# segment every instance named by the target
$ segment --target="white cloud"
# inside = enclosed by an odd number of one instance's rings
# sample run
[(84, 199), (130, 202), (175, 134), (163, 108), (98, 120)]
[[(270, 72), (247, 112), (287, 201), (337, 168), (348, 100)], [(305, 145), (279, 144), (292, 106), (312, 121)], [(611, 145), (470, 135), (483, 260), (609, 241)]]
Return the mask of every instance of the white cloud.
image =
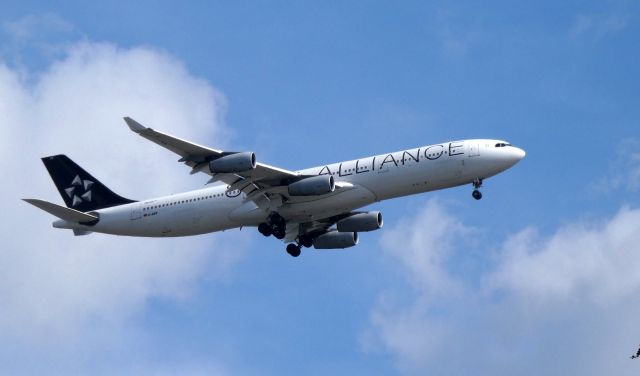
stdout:
[(466, 13), (448, 6), (443, 8), (439, 8), (434, 14), (432, 30), (440, 46), (440, 51), (443, 57), (453, 61), (458, 61), (463, 59), (473, 52), (475, 47), (482, 38), (481, 30), (474, 24), (475, 19), (469, 19)]
[(592, 189), (595, 193), (608, 193), (619, 190), (625, 190), (629, 192), (635, 192), (640, 191), (640, 140), (635, 138), (629, 138), (616, 145), (616, 157), (609, 167), (608, 175), (593, 184)]
[(31, 66), (41, 64), (44, 69), (52, 59), (63, 57), (66, 51), (64, 47), (71, 36), (81, 37), (71, 24), (55, 13), (43, 13), (41, 14), (30, 14), (15, 20), (5, 21), (0, 24), (0, 34), (3, 40), (0, 46), (0, 59), (15, 67), (21, 67), (27, 76), (30, 75), (27, 62), (31, 63)]
[(46, 13), (42, 14), (33, 14), (27, 15), (19, 19), (5, 22), (1, 25), (4, 32), (16, 39), (29, 39), (45, 33), (58, 32), (69, 32), (73, 30), (73, 26), (57, 14), (53, 13)]
[(624, 30), (628, 25), (630, 21), (630, 16), (626, 14), (592, 15), (578, 14), (575, 18), (573, 23), (569, 31), (569, 36), (573, 38), (579, 38), (585, 36), (589, 36), (596, 40)]
[(575, 17), (575, 19), (570, 31), (570, 35), (573, 37), (577, 37), (588, 31), (588, 30), (592, 28), (593, 22), (592, 18), (582, 14)]
[(528, 230), (515, 236), (507, 241), (500, 264), (488, 281), (488, 285), (493, 290), (509, 290), (513, 295), (525, 297), (529, 300), (558, 300), (577, 299), (584, 300), (592, 304), (604, 306), (610, 302), (625, 299), (640, 291), (640, 249), (634, 245), (640, 243), (640, 210), (622, 208), (614, 217), (605, 222), (591, 225), (577, 224), (564, 227), (548, 239), (540, 240)]
[[(639, 209), (623, 208), (614, 216), (597, 223), (577, 223), (564, 226), (549, 236), (539, 236), (534, 229), (526, 229), (508, 238), (498, 250), (486, 254), (492, 265), (473, 276), (459, 274), (465, 256), (459, 252), (470, 239), (459, 230), (466, 227), (440, 204), (431, 201), (404, 225), (392, 229), (393, 236), (383, 239), (383, 246), (392, 259), (399, 260), (411, 289), (391, 289), (383, 294), (371, 314), (371, 327), (364, 339), (365, 348), (387, 350), (396, 357), (399, 369), (408, 374), (573, 374), (596, 375), (604, 373), (622, 375), (636, 374), (636, 365), (629, 358), (640, 340), (640, 331), (636, 325), (640, 307), (637, 296), (640, 291), (640, 215)], [(430, 272), (440, 282), (451, 281), (455, 287), (454, 294), (432, 294), (432, 283), (423, 283)], [(444, 252), (436, 258), (430, 257), (433, 237)], [(433, 226), (431, 218), (440, 218), (444, 226)], [(399, 240), (422, 238), (425, 243)], [(436, 261), (425, 263), (418, 259), (426, 257)], [(408, 264), (417, 254), (418, 260), (412, 265)], [(458, 235), (443, 237), (439, 234), (450, 233)]]
[(395, 228), (385, 229), (381, 239), (383, 247), (391, 257), (400, 262), (403, 267), (411, 273), (410, 281), (414, 282), (420, 290), (430, 294), (450, 294), (457, 290), (457, 282), (443, 267), (451, 256), (454, 239), (464, 239), (476, 231), (465, 226), (457, 219), (449, 215), (444, 207), (437, 200), (431, 200), (417, 213), (416, 217), (403, 220)]
[[(205, 183), (207, 177), (189, 176), (187, 167), (176, 163), (176, 156), (130, 132), (121, 116), (132, 116), (143, 123), (204, 144), (224, 146), (227, 137), (224, 122), (225, 98), (205, 81), (191, 75), (179, 61), (165, 53), (149, 48), (122, 49), (110, 44), (85, 42), (72, 45), (64, 56), (39, 75), (20, 73), (0, 63), (0, 156), (4, 198), (0, 205), (3, 214), (0, 227), (3, 243), (0, 255), (0, 358), (0, 370), (20, 370), (20, 360), (33, 361), (45, 353), (62, 366), (60, 373), (65, 373), (92, 356), (88, 349), (104, 352), (120, 346), (122, 338), (133, 335), (126, 328), (131, 319), (142, 312), (150, 299), (167, 299), (178, 302), (189, 299), (201, 278), (225, 278), (233, 264), (242, 256), (245, 240), (236, 233), (174, 239), (137, 239), (96, 234), (75, 238), (71, 232), (50, 228), (53, 217), (21, 201), (22, 197), (38, 197), (57, 202), (61, 201), (39, 157), (64, 152), (119, 194), (140, 198), (196, 188)], [(95, 349), (96, 344), (105, 342), (105, 348)]]

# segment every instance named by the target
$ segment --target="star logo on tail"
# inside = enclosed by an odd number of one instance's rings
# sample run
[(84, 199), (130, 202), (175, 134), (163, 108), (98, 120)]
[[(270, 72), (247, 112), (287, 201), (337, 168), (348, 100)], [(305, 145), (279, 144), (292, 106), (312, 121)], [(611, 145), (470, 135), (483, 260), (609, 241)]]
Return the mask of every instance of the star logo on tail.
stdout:
[(77, 174), (72, 181), (69, 188), (65, 188), (65, 192), (70, 199), (72, 199), (72, 206), (74, 207), (83, 202), (91, 202), (92, 198), (92, 193), (90, 189), (93, 186), (94, 182), (89, 180), (83, 180)]

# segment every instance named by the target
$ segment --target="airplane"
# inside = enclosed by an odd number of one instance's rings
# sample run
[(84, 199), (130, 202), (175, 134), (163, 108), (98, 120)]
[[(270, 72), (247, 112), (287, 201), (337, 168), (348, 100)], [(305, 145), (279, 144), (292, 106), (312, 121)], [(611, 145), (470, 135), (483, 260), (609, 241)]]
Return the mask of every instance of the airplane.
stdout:
[(524, 158), (525, 151), (501, 140), (481, 139), (453, 141), (293, 171), (257, 162), (255, 152), (230, 152), (205, 147), (144, 126), (129, 117), (124, 117), (125, 122), (132, 131), (180, 156), (179, 160), (191, 168), (191, 174), (203, 173), (211, 176), (204, 188), (172, 195), (137, 201), (122, 197), (112, 191), (65, 155), (57, 155), (41, 158), (66, 206), (37, 199), (23, 200), (59, 218), (51, 224), (56, 228), (71, 229), (76, 236), (94, 232), (107, 234), (142, 237), (174, 237), (195, 235), (246, 227), (255, 227), (265, 237), (273, 236), (287, 243), (285, 252), (294, 257), (300, 256), (302, 247), (320, 249), (341, 249), (358, 245), (359, 233), (381, 229), (383, 225), (382, 213), (378, 211), (363, 211), (358, 209), (383, 200), (469, 184), (473, 186), (472, 195), (476, 200), (483, 198), (480, 189), (484, 180), (508, 169)]

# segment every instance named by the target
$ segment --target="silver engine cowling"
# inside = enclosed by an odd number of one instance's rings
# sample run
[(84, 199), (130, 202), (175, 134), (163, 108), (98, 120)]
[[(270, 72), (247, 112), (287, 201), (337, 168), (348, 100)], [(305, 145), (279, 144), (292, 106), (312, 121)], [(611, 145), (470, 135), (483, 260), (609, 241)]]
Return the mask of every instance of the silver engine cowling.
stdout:
[(313, 245), (315, 249), (341, 249), (351, 247), (357, 245), (358, 241), (358, 234), (355, 232), (345, 232), (331, 231), (324, 234), (317, 236), (313, 241)]
[(252, 152), (240, 152), (227, 155), (211, 161), (209, 163), (209, 168), (212, 173), (235, 173), (247, 171), (256, 168), (256, 155)]
[(335, 189), (335, 182), (333, 176), (329, 175), (319, 175), (317, 176), (309, 177), (290, 184), (289, 183), (288, 190), (289, 195), (294, 196), (310, 196), (321, 195), (333, 192)]
[(381, 212), (377, 211), (370, 212), (358, 213), (341, 220), (337, 222), (337, 230), (340, 232), (366, 232), (380, 229), (383, 225), (383, 221)]

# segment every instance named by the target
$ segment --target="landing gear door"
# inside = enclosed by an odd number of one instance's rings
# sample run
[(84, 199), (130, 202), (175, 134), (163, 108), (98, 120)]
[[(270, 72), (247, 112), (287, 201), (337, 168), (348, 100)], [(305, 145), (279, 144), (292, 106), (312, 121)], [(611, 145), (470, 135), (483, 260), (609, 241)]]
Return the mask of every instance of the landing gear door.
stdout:
[(471, 157), (476, 157), (480, 155), (479, 150), (479, 144), (474, 142), (472, 142), (468, 144), (468, 156)]
[(132, 205), (131, 215), (130, 219), (133, 220), (137, 220), (141, 218), (142, 218), (142, 209), (141, 204), (137, 203), (136, 203)]

